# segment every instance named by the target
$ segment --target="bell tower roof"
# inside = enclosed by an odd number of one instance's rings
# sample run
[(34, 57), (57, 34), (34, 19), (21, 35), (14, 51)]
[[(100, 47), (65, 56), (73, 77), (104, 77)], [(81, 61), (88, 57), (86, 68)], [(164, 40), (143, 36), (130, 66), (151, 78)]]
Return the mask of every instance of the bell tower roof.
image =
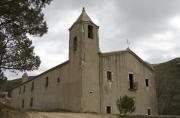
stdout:
[(76, 22), (87, 21), (91, 21), (92, 22), (90, 18), (86, 12), (85, 9), (85, 7), (83, 7), (82, 12), (76, 21)]
[(100, 27), (98, 26), (92, 22), (91, 18), (90, 18), (86, 12), (84, 7), (83, 6), (82, 12), (78, 18), (69, 29), (70, 31), (72, 29), (75, 24), (85, 22), (83, 23), (88, 22), (89, 22), (96, 26), (98, 28)]

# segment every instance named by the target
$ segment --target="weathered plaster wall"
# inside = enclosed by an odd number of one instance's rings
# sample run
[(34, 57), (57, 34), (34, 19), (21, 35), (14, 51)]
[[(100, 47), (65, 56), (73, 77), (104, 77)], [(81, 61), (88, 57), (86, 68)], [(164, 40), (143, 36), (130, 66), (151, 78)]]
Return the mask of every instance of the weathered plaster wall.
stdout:
[[(100, 108), (99, 87), (99, 48), (98, 41), (99, 43), (98, 31), (98, 27), (97, 27), (91, 23), (87, 23), (83, 25), (85, 33), (84, 37), (84, 41), (82, 38), (82, 46), (83, 44), (82, 54), (84, 55), (84, 59), (82, 59), (83, 63), (82, 61), (82, 104), (83, 112), (100, 112)], [(88, 25), (94, 26), (93, 27), (94, 31), (93, 35), (93, 39), (88, 38)]]
[[(16, 88), (12, 91), (12, 106), (16, 107), (17, 108), (22, 108), (22, 101), (24, 98), (24, 108), (27, 109), (36, 109), (42, 110), (61, 109), (76, 110), (81, 107), (79, 106), (81, 105), (77, 104), (77, 101), (80, 101), (80, 98), (76, 96), (78, 91), (76, 91), (75, 86), (78, 86), (76, 82), (71, 80), (69, 77), (69, 63), (67, 63), (47, 72), (39, 76), (35, 79), (26, 83), (25, 83), (20, 86)], [(46, 87), (45, 87), (46, 78), (47, 76), (49, 80), (47, 89)], [(30, 99), (33, 98), (33, 107), (31, 108), (30, 105)], [(31, 92), (32, 82), (34, 82), (34, 90), (32, 91)], [(23, 89), (25, 85), (26, 87), (25, 91), (23, 94)], [(58, 84), (57, 80), (59, 78), (60, 78), (60, 82)], [(21, 92), (19, 95), (19, 91), (21, 87)]]
[[(135, 98), (136, 108), (135, 113), (138, 114), (147, 114), (147, 108), (151, 108), (152, 115), (153, 114), (157, 114), (156, 92), (155, 87), (153, 71), (151, 70), (140, 61), (133, 55), (127, 51), (121, 52), (117, 54), (113, 53), (111, 53), (102, 55), (101, 60), (101, 106), (101, 110), (104, 114), (106, 111), (106, 106), (111, 106), (112, 108), (112, 113), (118, 113), (118, 111), (116, 103), (117, 99), (121, 96), (127, 95)], [(135, 81), (137, 84), (137, 90), (131, 91), (129, 89), (129, 81), (128, 76), (129, 72), (134, 74)], [(107, 71), (111, 71), (112, 73), (112, 81), (108, 81), (107, 78)], [(146, 78), (150, 80), (150, 87), (146, 87), (145, 84), (145, 80)]]
[[(80, 89), (79, 90), (81, 102), (81, 111), (84, 112), (100, 112), (100, 107), (99, 102), (100, 104), (99, 93), (99, 47), (98, 28), (99, 27), (95, 26), (92, 22), (76, 22), (70, 30), (70, 45), (69, 49), (70, 65), (70, 75), (73, 80), (77, 80), (78, 81), (77, 85), (82, 88)], [(93, 27), (93, 39), (88, 38), (88, 25), (94, 26)], [(74, 40), (75, 36), (77, 40), (77, 48), (78, 49), (74, 50)], [(88, 103), (91, 101), (91, 104)]]

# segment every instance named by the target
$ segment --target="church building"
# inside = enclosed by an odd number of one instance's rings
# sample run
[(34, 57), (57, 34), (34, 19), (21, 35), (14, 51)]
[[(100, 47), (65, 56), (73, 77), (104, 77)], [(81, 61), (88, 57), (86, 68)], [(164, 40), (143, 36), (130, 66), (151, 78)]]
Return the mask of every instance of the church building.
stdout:
[(150, 115), (157, 115), (157, 104), (155, 84), (154, 75), (154, 70), (151, 65), (147, 63), (135, 54), (132, 50), (128, 49), (120, 51), (101, 53), (99, 49), (99, 32), (98, 34), (99, 26), (95, 25), (87, 14), (84, 7), (79, 17), (69, 29), (69, 60), (38, 75), (31, 79), (28, 79), (28, 77), (25, 73), (22, 78), (24, 81), (18, 86), (14, 88), (11, 92), (12, 99), (11, 106), (22, 109), (34, 110), (51, 111), (59, 109), (77, 112), (87, 112), (108, 113), (112, 113), (114, 114), (119, 113), (116, 103), (117, 99), (125, 95), (129, 96), (134, 98), (135, 104), (135, 110), (133, 114)]

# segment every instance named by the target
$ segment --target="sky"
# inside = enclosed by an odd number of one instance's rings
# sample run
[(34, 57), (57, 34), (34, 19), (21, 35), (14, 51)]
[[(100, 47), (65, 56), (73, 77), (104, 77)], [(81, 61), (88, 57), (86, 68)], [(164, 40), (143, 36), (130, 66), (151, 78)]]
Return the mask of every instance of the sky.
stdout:
[[(90, 17), (94, 23), (100, 26), (99, 32), (100, 48), (101, 52), (106, 52), (122, 50), (126, 49), (129, 46), (131, 50), (135, 52), (139, 57), (148, 62), (153, 64), (165, 62), (172, 59), (180, 56), (180, 0), (53, 0), (53, 2), (43, 10), (48, 27), (48, 33), (40, 37), (30, 37), (33, 42), (35, 49), (35, 53), (40, 56), (41, 60), (41, 64), (38, 70), (27, 72), (29, 76), (37, 75), (69, 59), (68, 58), (69, 29), (79, 16), (82, 10), (82, 7), (85, 7), (87, 13)], [(6, 74), (9, 79), (14, 79), (18, 78), (22, 76), (22, 72), (15, 72), (17, 73), (7, 71)], [(130, 43), (128, 46), (127, 39)]]

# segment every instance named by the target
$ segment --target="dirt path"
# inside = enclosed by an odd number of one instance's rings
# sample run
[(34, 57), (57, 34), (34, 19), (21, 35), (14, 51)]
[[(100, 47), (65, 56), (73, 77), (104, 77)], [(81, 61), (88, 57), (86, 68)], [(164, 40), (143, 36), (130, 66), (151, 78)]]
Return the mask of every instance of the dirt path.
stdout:
[(40, 115), (45, 116), (48, 118), (81, 118), (76, 115), (78, 114), (68, 113), (57, 113), (51, 112), (53, 113), (47, 113), (44, 112), (40, 113)]
[(107, 116), (106, 114), (106, 116), (104, 115), (93, 114), (85, 113), (65, 113), (51, 112), (40, 112), (39, 114), (43, 116), (45, 116), (45, 118), (116, 118), (117, 117), (109, 115), (108, 117)]

